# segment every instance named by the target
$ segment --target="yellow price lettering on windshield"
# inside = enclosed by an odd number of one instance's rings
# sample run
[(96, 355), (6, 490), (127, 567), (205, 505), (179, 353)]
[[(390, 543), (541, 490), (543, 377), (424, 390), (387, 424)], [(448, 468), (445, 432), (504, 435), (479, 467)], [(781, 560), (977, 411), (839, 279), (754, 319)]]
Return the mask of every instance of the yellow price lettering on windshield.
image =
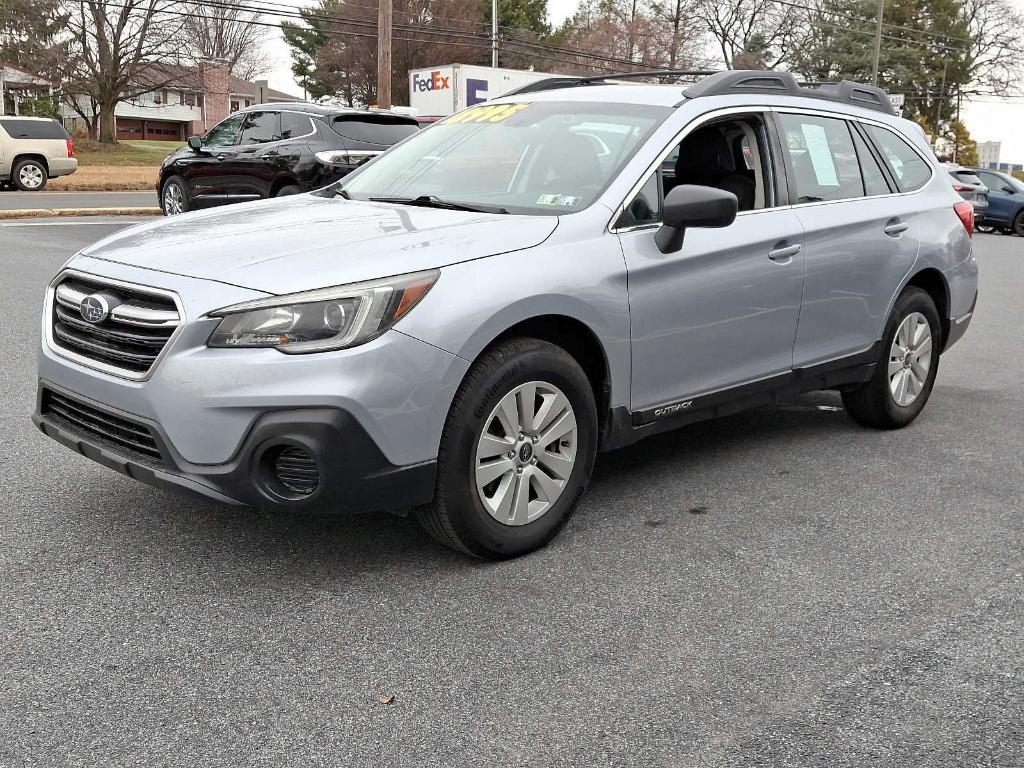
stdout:
[(495, 123), (503, 121), (529, 106), (527, 103), (513, 104), (480, 105), (462, 111), (451, 116), (444, 121), (446, 124), (469, 123)]

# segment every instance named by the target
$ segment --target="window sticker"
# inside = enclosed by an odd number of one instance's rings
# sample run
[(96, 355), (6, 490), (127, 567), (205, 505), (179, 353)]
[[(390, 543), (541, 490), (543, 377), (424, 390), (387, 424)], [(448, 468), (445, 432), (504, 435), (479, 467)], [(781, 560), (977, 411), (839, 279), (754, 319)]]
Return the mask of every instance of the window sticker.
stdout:
[(831, 151), (828, 144), (825, 128), (818, 125), (801, 123), (801, 127), (808, 153), (819, 185), (824, 186), (839, 186), (838, 176)]
[(538, 197), (536, 205), (547, 205), (565, 207), (572, 207), (578, 205), (581, 199), (579, 196), (573, 196), (562, 194), (543, 194)]
[(450, 116), (443, 121), (446, 124), (487, 123), (497, 123), (505, 120), (530, 106), (528, 103), (512, 104), (480, 105), (462, 111)]

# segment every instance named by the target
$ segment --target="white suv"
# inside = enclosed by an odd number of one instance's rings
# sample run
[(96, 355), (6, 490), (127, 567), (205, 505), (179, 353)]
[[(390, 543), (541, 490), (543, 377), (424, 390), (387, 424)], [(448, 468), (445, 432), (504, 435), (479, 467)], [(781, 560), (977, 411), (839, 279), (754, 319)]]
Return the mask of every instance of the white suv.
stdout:
[(0, 117), (0, 181), (9, 181), (22, 191), (41, 191), (49, 179), (74, 173), (78, 167), (78, 161), (75, 157), (73, 141), (67, 132), (57, 121), (47, 118), (25, 117)]

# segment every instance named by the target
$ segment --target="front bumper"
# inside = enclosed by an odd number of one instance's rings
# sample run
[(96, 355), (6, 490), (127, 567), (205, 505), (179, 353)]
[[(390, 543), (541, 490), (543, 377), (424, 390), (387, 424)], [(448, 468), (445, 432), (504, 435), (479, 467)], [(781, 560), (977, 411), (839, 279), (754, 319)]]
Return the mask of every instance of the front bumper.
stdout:
[[(188, 462), (176, 451), (159, 424), (94, 402), (44, 381), (40, 385), (34, 423), (46, 435), (94, 461), (144, 483), (168, 491), (202, 497), (223, 503), (253, 506), (313, 507), (342, 512), (400, 509), (428, 503), (433, 495), (436, 462), (432, 461), (401, 467), (391, 464), (353, 416), (337, 408), (307, 408), (267, 412), (258, 418), (243, 440), (235, 458), (221, 465), (201, 465)], [(87, 404), (93, 409), (147, 427), (159, 449), (160, 459), (136, 454), (83, 429), (44, 407), (44, 396), (48, 392), (63, 395)], [(321, 480), (313, 494), (296, 499), (280, 493), (261, 457), (278, 446), (297, 446), (314, 458)]]
[[(205, 342), (218, 321), (207, 316), (214, 308), (266, 295), (228, 285), (108, 263), (80, 255), (72, 267), (99, 278), (115, 279), (172, 292), (181, 298), (183, 325), (146, 377), (135, 381), (90, 367), (88, 361), (74, 360), (47, 341), (46, 325), (39, 351), (40, 407), (44, 389), (56, 392), (148, 429), (159, 447), (160, 462), (132, 454), (37, 408), (34, 420), (44, 433), (85, 456), (142, 481), (168, 489), (191, 491), (220, 501), (262, 506), (270, 504), (328, 505), (339, 510), (386, 509), (428, 502), (432, 493), (434, 465), (447, 412), (469, 363), (450, 353), (394, 330), (364, 345), (350, 349), (306, 355), (286, 355), (271, 349), (210, 349)], [(322, 483), (315, 495), (300, 500), (274, 497), (260, 482), (255, 465), (265, 447), (273, 442), (301, 446), (314, 456)], [(49, 322), (49, 303), (42, 322)]]

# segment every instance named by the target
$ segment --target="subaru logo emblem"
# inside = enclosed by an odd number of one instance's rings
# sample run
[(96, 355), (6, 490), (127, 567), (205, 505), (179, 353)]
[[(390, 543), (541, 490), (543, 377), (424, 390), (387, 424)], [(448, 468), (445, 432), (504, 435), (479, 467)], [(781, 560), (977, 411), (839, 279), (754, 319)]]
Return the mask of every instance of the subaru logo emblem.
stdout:
[(108, 316), (110, 312), (110, 307), (107, 301), (102, 295), (96, 294), (91, 294), (82, 299), (80, 306), (80, 313), (83, 319), (90, 323), (99, 323), (105, 320)]

